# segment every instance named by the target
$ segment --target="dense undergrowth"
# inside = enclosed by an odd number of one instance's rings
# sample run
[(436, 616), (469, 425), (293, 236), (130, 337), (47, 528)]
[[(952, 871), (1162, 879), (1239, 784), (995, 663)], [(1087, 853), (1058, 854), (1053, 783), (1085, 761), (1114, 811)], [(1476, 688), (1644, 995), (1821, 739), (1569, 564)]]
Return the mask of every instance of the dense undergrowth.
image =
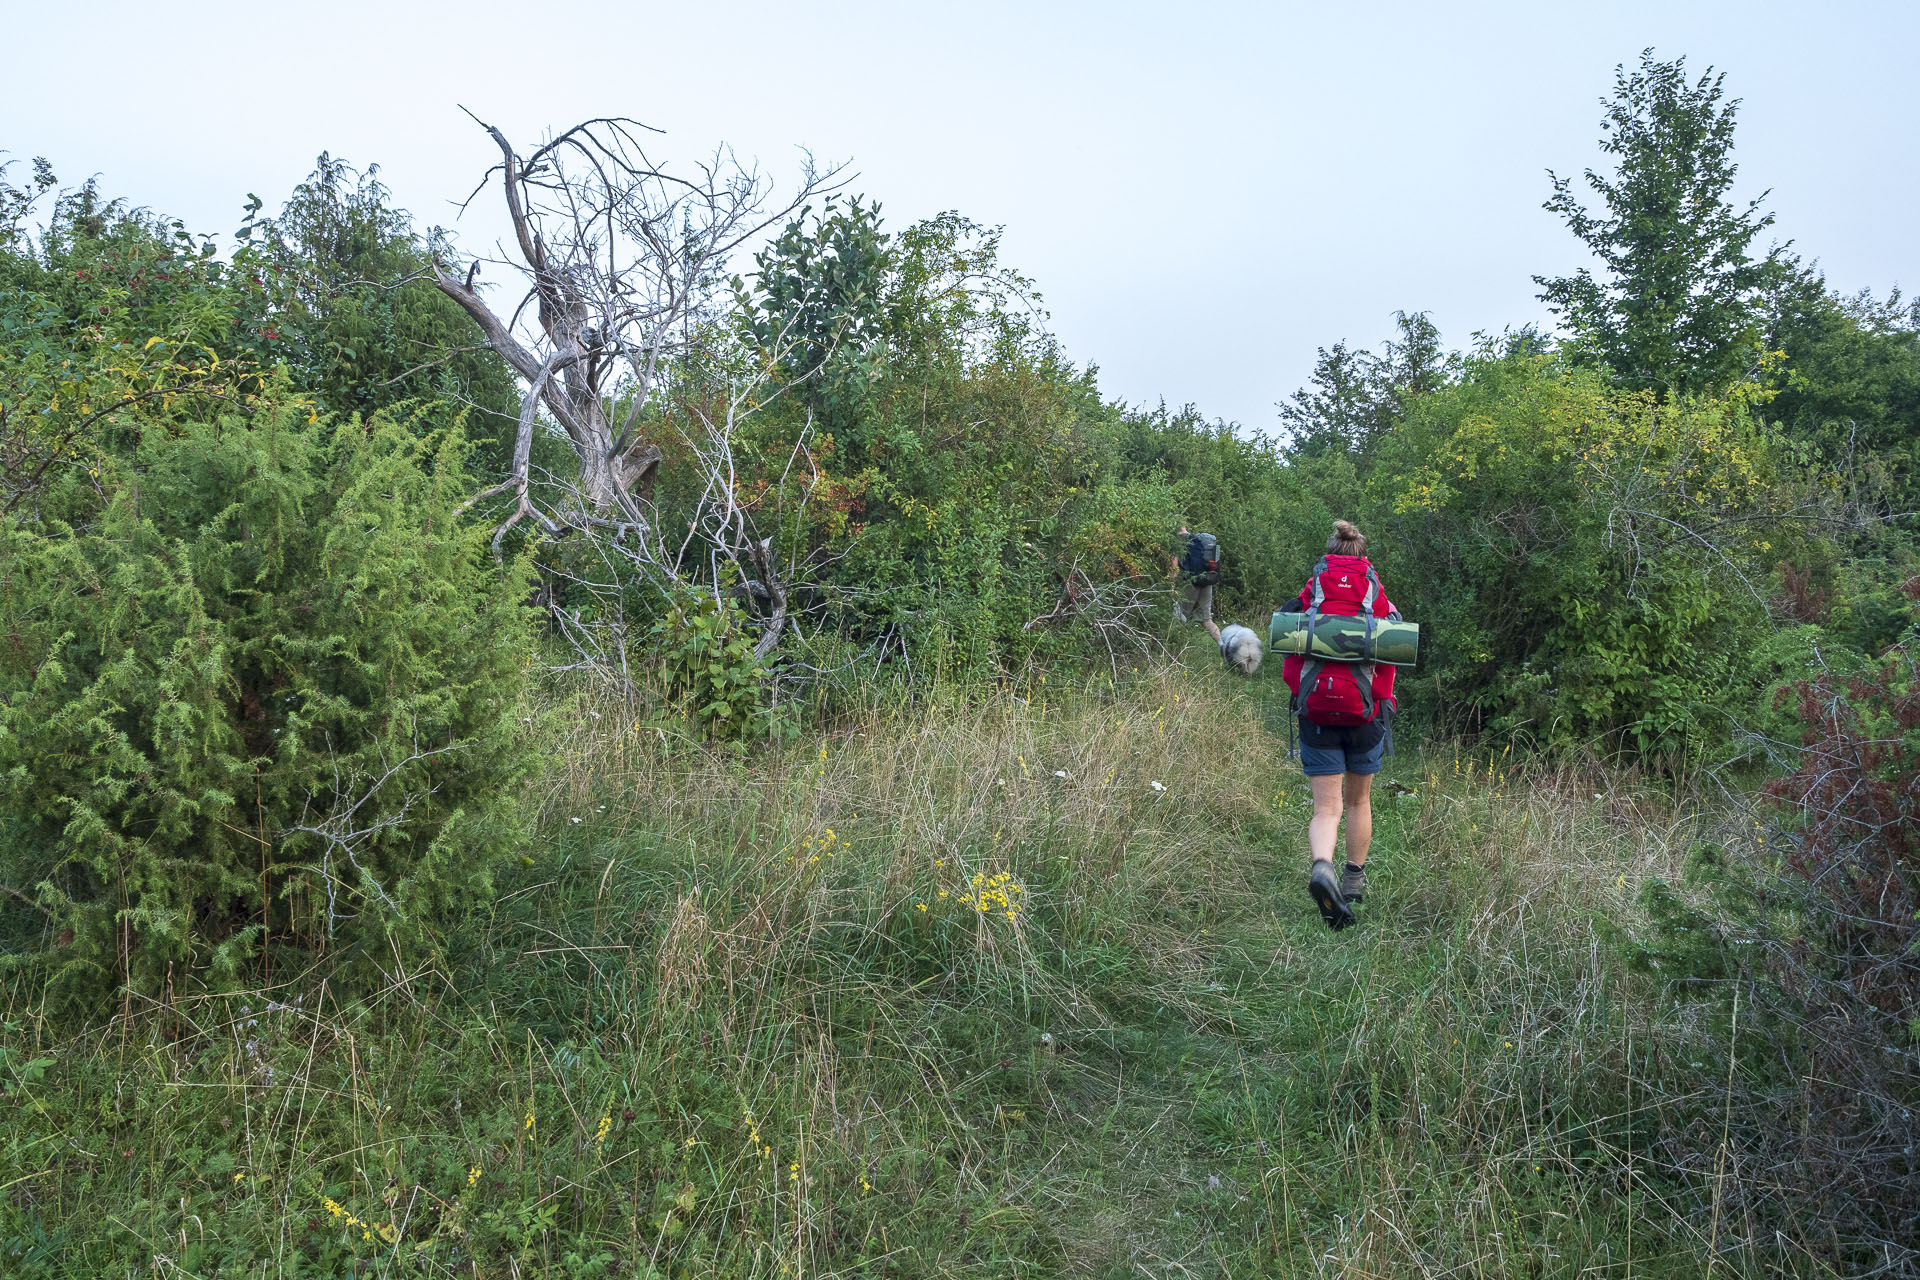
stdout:
[(1169, 665), (1132, 683), (1030, 688), (877, 718), (752, 758), (676, 744), (587, 698), (555, 700), (547, 718), (562, 765), (539, 782), (540, 834), (487, 913), (447, 941), (444, 959), (353, 985), (341, 958), (245, 994), (144, 999), (84, 1032), (50, 1017), (22, 987), (7, 990), (0, 1230), (8, 1276), (325, 1276), (1578, 1275), (1822, 1274), (1824, 1252), (1731, 1160), (1725, 1084), (1756, 1069), (1728, 1044), (1724, 1001), (1677, 1001), (1619, 937), (1646, 924), (1634, 900), (1649, 877), (1671, 884), (1717, 812), (1622, 775), (1524, 771), (1503, 756), (1402, 753), (1380, 781), (1372, 891), (1356, 930), (1327, 933), (1300, 889), (1306, 790), (1269, 719), (1272, 686)]

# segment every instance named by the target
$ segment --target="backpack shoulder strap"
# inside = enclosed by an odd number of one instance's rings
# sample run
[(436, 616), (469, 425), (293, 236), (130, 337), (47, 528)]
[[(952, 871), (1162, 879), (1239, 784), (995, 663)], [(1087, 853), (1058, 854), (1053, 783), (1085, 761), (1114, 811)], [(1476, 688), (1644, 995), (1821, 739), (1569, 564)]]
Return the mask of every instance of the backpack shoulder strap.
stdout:
[[(1317, 563), (1312, 573), (1310, 584), (1312, 589), (1308, 611), (1306, 634), (1306, 650), (1311, 655), (1313, 639), (1317, 631), (1320, 610), (1324, 600), (1323, 576), (1328, 572), (1328, 560), (1323, 556)], [(1302, 687), (1305, 687), (1304, 677)]]
[[(1376, 625), (1374, 602), (1383, 591), (1376, 573), (1369, 563), (1367, 571), (1367, 585), (1362, 604), (1365, 631), (1362, 652), (1370, 658), (1374, 654)], [(1371, 720), (1372, 708), (1369, 694), (1367, 698), (1369, 716)]]

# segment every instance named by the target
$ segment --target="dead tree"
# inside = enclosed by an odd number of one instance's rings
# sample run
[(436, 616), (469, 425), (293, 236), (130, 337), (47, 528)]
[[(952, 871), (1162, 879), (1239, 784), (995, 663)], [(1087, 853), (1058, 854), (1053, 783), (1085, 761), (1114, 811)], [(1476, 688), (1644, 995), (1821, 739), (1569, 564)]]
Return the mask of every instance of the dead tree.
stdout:
[[(662, 452), (640, 429), (670, 366), (710, 309), (730, 257), (743, 244), (839, 186), (840, 167), (816, 168), (809, 156), (790, 199), (773, 200), (772, 181), (724, 148), (684, 173), (672, 173), (649, 157), (640, 138), (653, 130), (625, 118), (599, 118), (576, 125), (523, 154), (498, 127), (480, 121), (502, 154), (468, 202), (498, 178), (514, 240), (491, 260), (524, 283), (510, 310), (496, 311), (475, 288), (480, 259), (463, 268), (442, 256), (434, 262), (435, 284), (473, 317), (491, 346), (516, 372), (527, 388), (509, 475), (475, 500), (512, 494), (517, 501), (500, 532), (531, 516), (553, 532), (571, 525), (649, 530), (648, 500)], [(564, 432), (578, 461), (582, 511), (538, 511), (528, 494), (531, 441), (541, 408)]]
[(1165, 586), (1138, 575), (1096, 581), (1076, 559), (1063, 574), (1061, 594), (1051, 610), (1028, 621), (1021, 630), (1030, 633), (1049, 626), (1077, 623), (1085, 627), (1106, 650), (1116, 678), (1122, 660), (1164, 650), (1164, 645), (1145, 625), (1148, 613), (1171, 594)]
[[(714, 323), (728, 296), (727, 262), (747, 242), (839, 188), (841, 167), (816, 168), (809, 156), (791, 196), (775, 200), (771, 181), (724, 148), (681, 174), (655, 163), (642, 146), (643, 125), (619, 117), (586, 121), (523, 153), (497, 127), (481, 122), (501, 154), (468, 201), (498, 179), (514, 238), (496, 256), (461, 266), (440, 255), (433, 264), (435, 283), (474, 318), (491, 346), (518, 374), (525, 388), (511, 465), (504, 480), (474, 497), (473, 504), (511, 494), (515, 504), (494, 533), (496, 552), (509, 529), (531, 517), (549, 534), (583, 533), (594, 541), (607, 579), (581, 585), (613, 602), (619, 578), (636, 571), (665, 592), (684, 587), (692, 574), (730, 562), (749, 585), (748, 609), (762, 630), (756, 648), (763, 656), (777, 644), (786, 624), (789, 584), (772, 537), (755, 527), (756, 503), (743, 498), (734, 463), (734, 438), (743, 418), (780, 398), (767, 381), (783, 363), (785, 335), (768, 350), (746, 353), (721, 380), (719, 409), (660, 414), (663, 387), (703, 338), (725, 328)], [(645, 428), (673, 433), (700, 497), (686, 517), (685, 539), (658, 526), (651, 499), (663, 449)], [(588, 636), (573, 617), (560, 619), (582, 662), (628, 683), (625, 627), (614, 617), (608, 636)], [(564, 432), (578, 465), (577, 476), (532, 488), (532, 436), (544, 418)], [(474, 287), (483, 261), (517, 278), (522, 287), (497, 311)], [(775, 506), (786, 498), (784, 475)], [(805, 454), (803, 432), (794, 456)]]

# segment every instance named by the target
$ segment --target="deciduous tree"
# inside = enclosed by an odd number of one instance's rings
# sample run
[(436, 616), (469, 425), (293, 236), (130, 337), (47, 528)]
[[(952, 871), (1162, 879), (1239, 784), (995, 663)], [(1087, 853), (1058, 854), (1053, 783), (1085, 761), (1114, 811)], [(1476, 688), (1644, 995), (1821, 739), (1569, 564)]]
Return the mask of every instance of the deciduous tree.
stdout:
[(1631, 388), (1683, 393), (1724, 386), (1741, 373), (1761, 332), (1757, 302), (1779, 248), (1756, 260), (1749, 251), (1753, 241), (1774, 219), (1760, 210), (1766, 192), (1741, 207), (1729, 198), (1738, 169), (1731, 158), (1738, 99), (1724, 101), (1724, 72), (1687, 80), (1684, 58), (1664, 63), (1645, 50), (1637, 70), (1617, 69), (1615, 93), (1604, 104), (1600, 149), (1618, 162), (1612, 175), (1586, 170), (1585, 183), (1599, 197), (1601, 208), (1591, 211), (1575, 196), (1573, 180), (1549, 172), (1555, 194), (1545, 203), (1602, 262), (1599, 277), (1586, 267), (1563, 278), (1534, 277), (1541, 294), (1583, 348)]

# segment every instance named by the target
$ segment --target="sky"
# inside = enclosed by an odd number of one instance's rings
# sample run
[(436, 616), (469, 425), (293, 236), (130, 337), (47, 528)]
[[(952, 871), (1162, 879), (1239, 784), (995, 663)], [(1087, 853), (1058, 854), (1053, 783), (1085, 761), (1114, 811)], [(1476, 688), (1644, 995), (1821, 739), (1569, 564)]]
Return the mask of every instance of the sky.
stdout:
[(1385, 340), (1396, 310), (1427, 310), (1453, 346), (1506, 326), (1550, 322), (1531, 278), (1582, 266), (1586, 251), (1542, 205), (1550, 180), (1598, 164), (1600, 100), (1644, 47), (1727, 72), (1727, 94), (1742, 99), (1736, 145), (1742, 195), (1769, 194), (1778, 237), (1821, 264), (1839, 291), (1919, 286), (1920, 110), (1920, 3), (1506, 3), (1004, 3), (667, 4), (586, 0), (264, 4), (183, 8), (103, 0), (83, 6), (0, 0), (9, 53), (0, 83), (0, 152), (49, 158), (66, 184), (97, 174), (103, 188), (206, 231), (231, 232), (251, 191), (275, 207), (322, 151), (372, 164), (419, 224), (449, 224), (477, 250), (501, 231), (490, 202), (455, 222), (455, 207), (495, 156), (461, 105), (523, 140), (594, 115), (628, 115), (665, 130), (664, 155), (694, 159), (721, 141), (790, 180), (805, 148), (823, 160), (845, 160), (894, 227), (950, 209), (1004, 229), (1003, 260), (1034, 278), (1069, 357), (1098, 365), (1104, 393), (1134, 405), (1185, 404), (1252, 429), (1273, 429), (1276, 403), (1307, 380), (1319, 346)]

